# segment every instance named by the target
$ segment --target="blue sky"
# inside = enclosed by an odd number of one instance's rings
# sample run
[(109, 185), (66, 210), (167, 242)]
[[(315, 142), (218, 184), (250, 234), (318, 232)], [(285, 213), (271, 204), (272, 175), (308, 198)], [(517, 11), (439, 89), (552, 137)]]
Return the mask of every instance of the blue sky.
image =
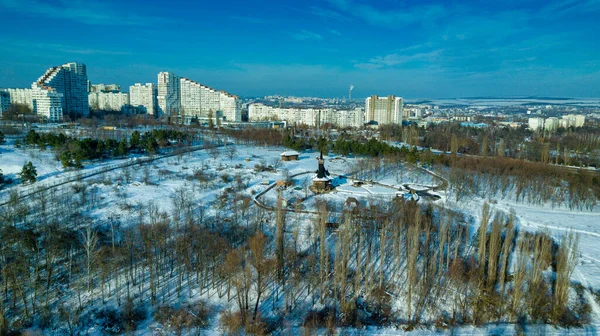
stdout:
[(277, 94), (333, 97), (346, 95), (349, 84), (355, 84), (354, 97), (395, 94), (406, 98), (496, 96), (523, 96), (600, 97), (600, 0), (536, 1), (532, 0), (478, 1), (414, 1), (378, 0), (236, 1), (92, 0), (0, 0), (0, 87), (27, 87), (49, 67), (71, 61), (78, 61), (87, 64), (89, 79), (94, 83), (116, 83), (126, 87), (136, 82), (156, 82), (158, 71), (169, 70), (202, 83), (243, 96)]

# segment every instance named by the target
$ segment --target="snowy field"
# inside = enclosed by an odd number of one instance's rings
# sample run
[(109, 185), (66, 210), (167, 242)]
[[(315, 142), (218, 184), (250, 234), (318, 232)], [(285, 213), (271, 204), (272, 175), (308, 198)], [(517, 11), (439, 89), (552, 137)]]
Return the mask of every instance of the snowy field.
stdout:
[[(362, 202), (387, 202), (408, 186), (414, 190), (425, 190), (440, 183), (439, 179), (415, 167), (403, 166), (399, 169), (382, 171), (360, 179), (374, 182), (355, 186), (353, 177), (336, 178), (336, 191), (326, 194), (314, 195), (307, 189), (317, 168), (316, 152), (301, 153), (298, 161), (281, 161), (279, 156), (286, 148), (245, 146), (235, 146), (236, 151), (229, 151), (226, 146), (213, 153), (202, 150), (184, 154), (180, 156), (160, 159), (148, 164), (111, 171), (85, 180), (88, 190), (99, 199), (98, 206), (89, 210), (88, 216), (99, 222), (107, 222), (117, 217), (125, 225), (131, 225), (138, 220), (139, 214), (134, 210), (136, 204), (154, 204), (158, 213), (172, 213), (174, 200), (180, 192), (188, 194), (195, 205), (206, 208), (206, 215), (218, 217), (223, 208), (219, 201), (235, 183), (242, 185), (250, 199), (277, 181), (291, 175), (310, 172), (293, 178), (294, 186), (287, 187), (282, 193), (284, 199), (292, 201), (304, 199), (299, 208), (314, 211), (318, 200), (333, 202), (340, 206), (351, 196)], [(595, 291), (600, 293), (600, 212), (581, 212), (545, 207), (530, 206), (505, 200), (498, 200), (491, 208), (507, 212), (514, 209), (520, 230), (548, 230), (556, 239), (569, 230), (579, 233), (581, 257), (572, 279)], [(50, 151), (19, 149), (4, 144), (0, 149), (0, 167), (6, 175), (14, 179), (25, 162), (32, 161), (37, 168), (39, 181), (34, 186), (52, 181), (76, 172), (65, 172)], [(597, 334), (595, 328), (600, 325), (600, 309), (592, 297), (593, 323), (589, 330), (574, 332), (546, 326), (530, 326), (528, 332), (550, 335), (555, 334)], [(359, 159), (332, 155), (325, 158), (325, 166), (332, 175), (345, 175), (355, 172)], [(457, 204), (452, 202), (445, 192), (441, 190), (442, 199), (438, 202), (469, 215), (474, 226), (479, 216), (483, 200), (476, 198)], [(519, 330), (513, 325), (479, 328), (465, 327), (454, 330), (453, 334), (465, 335), (518, 334)], [(201, 293), (196, 291), (191, 294), (222, 310), (235, 307), (235, 303), (219, 299), (215, 292)], [(376, 329), (356, 330), (348, 329), (340, 333), (350, 335), (393, 335), (402, 334), (402, 330), (390, 329)], [(290, 221), (290, 231), (305, 232), (310, 224), (310, 215), (295, 215), (295, 219)], [(269, 206), (276, 206), (277, 193), (274, 188), (263, 196), (263, 202)], [(85, 164), (84, 172), (127, 160)], [(137, 334), (141, 335), (160, 327), (150, 318)], [(425, 329), (410, 333), (418, 335), (449, 334), (450, 332)], [(0, 197), (5, 196), (12, 190), (23, 191), (26, 187), (14, 184), (0, 191)], [(207, 331), (206, 335), (222, 335), (215, 320)], [(298, 334), (303, 331), (297, 327), (289, 327), (290, 334)], [(272, 167), (265, 170), (256, 168), (259, 166)], [(300, 246), (307, 246), (307, 242), (300, 241)]]

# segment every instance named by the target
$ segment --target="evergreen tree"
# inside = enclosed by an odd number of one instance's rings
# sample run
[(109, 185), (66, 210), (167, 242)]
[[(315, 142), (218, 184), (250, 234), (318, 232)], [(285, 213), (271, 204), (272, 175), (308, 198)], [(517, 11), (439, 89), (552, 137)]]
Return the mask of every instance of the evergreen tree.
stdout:
[(120, 141), (117, 148), (116, 149), (116, 156), (121, 157), (127, 155), (127, 141), (128, 140), (124, 139)]
[(22, 181), (22, 183), (33, 183), (36, 181), (37, 173), (35, 166), (33, 165), (31, 161), (30, 161), (24, 165), (19, 175)]
[(132, 149), (138, 149), (140, 144), (140, 134), (138, 131), (134, 131), (131, 136), (130, 141), (130, 145)]

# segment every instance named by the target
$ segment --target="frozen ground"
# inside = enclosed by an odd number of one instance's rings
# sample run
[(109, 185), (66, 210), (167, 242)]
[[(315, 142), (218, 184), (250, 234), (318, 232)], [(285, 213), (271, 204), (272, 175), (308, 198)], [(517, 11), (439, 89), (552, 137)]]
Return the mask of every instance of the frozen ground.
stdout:
[[(590, 211), (579, 211), (566, 208), (553, 208), (549, 205), (545, 206), (530, 205), (505, 199), (496, 199), (496, 204), (490, 204), (491, 208), (509, 213), (513, 209), (516, 215), (519, 229), (531, 231), (546, 230), (557, 240), (570, 230), (579, 234), (580, 259), (575, 271), (573, 280), (579, 282), (595, 291), (600, 291), (600, 210)], [(479, 198), (473, 198), (465, 202), (454, 203), (451, 197), (446, 199), (446, 205), (461, 210), (475, 218), (479, 218), (483, 201)]]
[[(181, 156), (158, 160), (148, 165), (132, 167), (107, 173), (103, 176), (86, 179), (89, 188), (100, 197), (99, 207), (91, 210), (89, 215), (100, 222), (116, 216), (125, 224), (135, 222), (139, 215), (129, 207), (138, 203), (153, 202), (160, 211), (169, 213), (173, 210), (172, 199), (180, 190), (190, 194), (195, 204), (204, 206), (213, 215), (218, 212), (218, 197), (230, 187), (237, 175), (244, 183), (248, 197), (267, 189), (268, 185), (287, 176), (308, 171), (313, 172), (317, 169), (316, 152), (301, 154), (298, 161), (280, 162), (279, 155), (285, 148), (236, 146), (237, 151), (232, 158), (227, 157), (225, 148), (221, 149), (218, 157), (212, 157), (207, 151), (199, 151)], [(520, 229), (531, 230), (548, 229), (556, 239), (570, 229), (580, 234), (581, 258), (572, 279), (600, 292), (600, 212), (581, 212), (545, 207), (530, 206), (500, 199), (492, 208), (504, 211), (515, 210)], [(372, 176), (375, 181), (391, 187), (369, 184), (354, 188), (352, 178), (346, 178), (334, 193), (310, 197), (302, 205), (306, 208), (314, 208), (316, 200), (323, 199), (343, 203), (349, 196), (386, 202), (405, 184), (415, 189), (438, 184), (437, 179), (415, 168), (404, 167), (399, 171), (385, 172)], [(32, 161), (37, 168), (41, 182), (49, 181), (65, 173), (50, 151), (43, 152), (16, 148), (5, 145), (0, 147), (0, 167), (8, 176), (19, 172), (24, 162)], [(453, 335), (519, 334), (514, 326), (499, 326), (480, 328), (465, 327), (454, 330)], [(326, 157), (326, 168), (333, 174), (346, 174), (353, 172), (358, 159), (333, 156)], [(557, 330), (548, 326), (530, 327), (529, 331), (548, 335), (557, 334), (597, 334), (596, 328), (600, 322), (598, 306), (594, 305), (593, 324), (588, 331)], [(312, 173), (294, 178), (296, 186), (287, 188), (284, 193), (285, 199), (303, 198), (309, 194), (305, 186), (311, 183)], [(445, 197), (440, 202), (462, 211), (478, 219), (483, 200), (477, 198), (457, 204)], [(377, 329), (359, 330), (345, 329), (341, 334), (354, 335), (396, 335), (404, 332), (394, 329)], [(204, 293), (201, 298), (222, 310), (230, 306), (224, 299), (219, 300), (214, 293)], [(294, 221), (301, 232), (311, 216), (298, 216)], [(430, 329), (416, 330), (412, 334), (420, 335), (451, 334)], [(222, 335), (216, 320), (207, 331), (206, 335)], [(138, 334), (142, 335), (157, 327), (150, 319)], [(277, 168), (273, 171), (257, 172), (256, 165), (271, 165)], [(276, 195), (275, 191), (265, 194), (265, 201), (275, 205)], [(112, 161), (87, 165), (85, 169), (92, 169), (117, 162)], [(200, 182), (193, 176), (195, 172), (202, 172), (207, 181)], [(0, 191), (1, 195), (21, 186), (14, 185)], [(292, 327), (289, 334), (298, 334), (303, 331)]]

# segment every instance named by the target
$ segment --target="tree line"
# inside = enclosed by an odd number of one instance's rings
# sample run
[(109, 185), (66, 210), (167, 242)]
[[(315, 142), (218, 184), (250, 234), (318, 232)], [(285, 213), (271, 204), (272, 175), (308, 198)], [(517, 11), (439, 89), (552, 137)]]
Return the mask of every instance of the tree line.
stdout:
[(57, 160), (61, 161), (62, 165), (66, 168), (70, 167), (79, 168), (83, 167), (82, 162), (85, 161), (101, 159), (122, 158), (131, 153), (145, 153), (151, 155), (155, 154), (158, 149), (173, 146), (180, 146), (189, 141), (191, 137), (189, 133), (173, 130), (164, 130), (154, 130), (142, 133), (138, 131), (134, 131), (128, 139), (124, 138), (119, 141), (112, 139), (105, 140), (92, 138), (86, 138), (80, 139), (73, 137), (69, 137), (62, 133), (39, 133), (34, 130), (30, 130), (21, 143), (26, 146), (36, 146), (42, 149), (49, 147), (55, 151)]

